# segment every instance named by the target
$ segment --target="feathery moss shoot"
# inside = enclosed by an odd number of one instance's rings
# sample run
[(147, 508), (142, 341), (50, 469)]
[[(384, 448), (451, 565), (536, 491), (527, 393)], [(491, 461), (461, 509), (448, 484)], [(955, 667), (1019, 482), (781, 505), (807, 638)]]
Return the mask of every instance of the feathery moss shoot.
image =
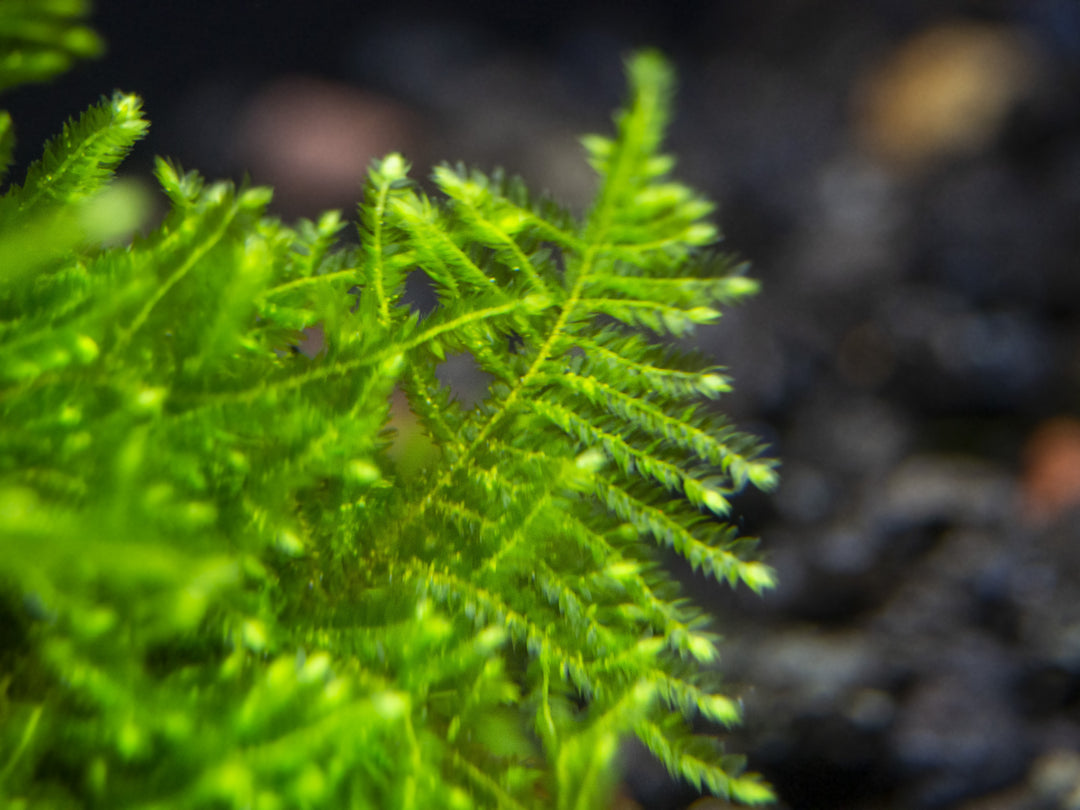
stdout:
[[(739, 489), (775, 485), (774, 462), (718, 414), (713, 401), (731, 388), (722, 371), (670, 345), (756, 289), (731, 259), (716, 252), (711, 203), (670, 177), (674, 161), (659, 152), (670, 108), (673, 73), (661, 56), (647, 51), (629, 59), (630, 98), (613, 135), (583, 141), (601, 183), (594, 204), (581, 221), (503, 177), (443, 164), (432, 175), (441, 195), (423, 194), (396, 153), (374, 163), (358, 209), (359, 247), (338, 243), (345, 224), (337, 212), (289, 226), (266, 214), (270, 191), (209, 182), (162, 159), (155, 174), (171, 206), (162, 223), (128, 244), (112, 245), (108, 222), (138, 219), (131, 196), (112, 194), (114, 169), (147, 127), (138, 98), (117, 93), (70, 122), (0, 202), (0, 745), (0, 796), (6, 808), (508, 808), (606, 808), (618, 779), (618, 750), (635, 736), (675, 775), (706, 791), (754, 804), (771, 800), (769, 788), (700, 728), (738, 724), (741, 707), (718, 680), (716, 638), (659, 564), (658, 548), (670, 548), (710, 577), (757, 591), (772, 586), (773, 574), (725, 518)], [(390, 447), (391, 404), (402, 394), (433, 449), (422, 467), (399, 476)], [(448, 355), (469, 354), (493, 382), (475, 407), (460, 406), (434, 372)], [(432, 279), (439, 304), (421, 319), (401, 298), (413, 271)], [(306, 329), (320, 327), (325, 341), (318, 354), (295, 351)]]

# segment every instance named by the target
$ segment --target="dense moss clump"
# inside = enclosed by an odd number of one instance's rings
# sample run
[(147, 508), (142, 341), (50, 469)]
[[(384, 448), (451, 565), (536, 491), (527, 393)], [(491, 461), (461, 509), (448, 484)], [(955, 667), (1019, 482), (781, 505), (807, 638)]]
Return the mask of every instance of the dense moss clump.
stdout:
[[(138, 198), (112, 180), (113, 170), (147, 127), (137, 97), (117, 92), (69, 123), (0, 203), (0, 794), (6, 807), (198, 807), (265, 808), (604, 807), (613, 789), (618, 741), (635, 734), (670, 770), (702, 788), (752, 803), (770, 799), (770, 791), (689, 722), (736, 723), (740, 709), (714, 682), (715, 640), (655, 560), (654, 546), (667, 546), (713, 577), (761, 590), (773, 576), (723, 518), (730, 495), (747, 484), (772, 487), (775, 465), (707, 403), (729, 388), (723, 373), (668, 345), (755, 288), (726, 257), (712, 253), (711, 204), (668, 177), (673, 161), (658, 152), (668, 112), (672, 73), (658, 54), (642, 53), (628, 61), (631, 95), (613, 137), (584, 139), (601, 184), (594, 205), (580, 222), (515, 183), (445, 164), (434, 171), (437, 199), (420, 192), (396, 153), (375, 163), (359, 209), (359, 247), (338, 243), (344, 224), (337, 212), (290, 227), (266, 214), (269, 190), (211, 183), (162, 159), (155, 174), (171, 205), (162, 223), (128, 244), (114, 244), (140, 217)], [(394, 391), (402, 391), (433, 449), (405, 475), (387, 449)], [(446, 355), (468, 353), (494, 380), (478, 405), (464, 409), (435, 376)], [(422, 319), (401, 299), (408, 273), (427, 274), (439, 303)], [(305, 329), (319, 326), (325, 341), (318, 354), (295, 351)], [(12, 127), (6, 118), (0, 143), (10, 164)]]

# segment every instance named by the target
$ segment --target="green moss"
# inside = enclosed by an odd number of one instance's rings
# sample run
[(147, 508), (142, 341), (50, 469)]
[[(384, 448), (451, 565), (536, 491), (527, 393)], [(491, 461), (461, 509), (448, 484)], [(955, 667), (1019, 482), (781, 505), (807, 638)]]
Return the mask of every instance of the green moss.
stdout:
[[(614, 786), (619, 740), (635, 734), (676, 774), (705, 789), (750, 802), (769, 801), (768, 788), (689, 725), (696, 715), (730, 726), (740, 715), (709, 667), (717, 652), (704, 615), (683, 600), (653, 556), (655, 545), (668, 546), (717, 579), (768, 588), (773, 574), (751, 556), (753, 545), (719, 520), (742, 485), (773, 486), (775, 471), (753, 440), (733, 430), (706, 402), (730, 387), (718, 370), (662, 345), (754, 290), (733, 262), (714, 253), (709, 203), (668, 176), (672, 162), (659, 154), (673, 77), (658, 54), (642, 52), (628, 61), (631, 95), (614, 137), (584, 140), (601, 182), (595, 204), (580, 222), (505, 179), (445, 165), (434, 171), (439, 199), (420, 193), (398, 154), (374, 163), (359, 210), (359, 248), (338, 244), (344, 223), (334, 212), (290, 227), (265, 214), (270, 191), (211, 182), (159, 160), (156, 176), (172, 206), (161, 225), (129, 243), (110, 244), (139, 217), (141, 197), (112, 182), (112, 171), (147, 127), (137, 97), (117, 93), (72, 121), (0, 201), (0, 634), (0, 792), (6, 807), (231, 808), (605, 807)], [(493, 382), (474, 408), (457, 405), (434, 372), (447, 355), (469, 353)], [(404, 393), (426, 445), (420, 463), (405, 461), (387, 433), (395, 391)], [(434, 281), (439, 305), (422, 319), (401, 301), (406, 275), (417, 270)], [(59, 49), (80, 41), (77, 3), (54, 25)], [(319, 325), (326, 347), (312, 357), (292, 350), (305, 329)]]

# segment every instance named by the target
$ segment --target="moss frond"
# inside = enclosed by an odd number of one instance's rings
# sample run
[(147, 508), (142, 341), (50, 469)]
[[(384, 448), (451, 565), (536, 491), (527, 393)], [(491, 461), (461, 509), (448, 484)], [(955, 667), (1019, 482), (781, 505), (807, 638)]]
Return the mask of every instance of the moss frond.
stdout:
[(105, 48), (97, 33), (83, 24), (91, 6), (87, 0), (5, 0), (0, 6), (0, 91), (22, 84), (46, 81), (69, 69), (76, 60), (99, 56)]
[[(700, 788), (756, 804), (769, 790), (689, 725), (697, 719), (730, 727), (741, 709), (716, 676), (717, 640), (702, 612), (684, 599), (653, 553), (660, 544), (716, 579), (760, 590), (772, 585), (772, 572), (723, 519), (740, 489), (775, 485), (775, 467), (757, 441), (735, 430), (714, 408), (731, 383), (721, 370), (668, 344), (756, 290), (740, 265), (715, 252), (710, 203), (672, 178), (673, 161), (660, 153), (674, 78), (663, 58), (644, 52), (628, 61), (631, 96), (613, 137), (585, 139), (601, 190), (580, 221), (501, 175), (442, 164), (432, 176), (439, 194), (422, 194), (400, 154), (374, 162), (358, 210), (358, 248), (339, 244), (344, 222), (336, 211), (291, 227), (266, 214), (271, 191), (211, 182), (160, 159), (155, 173), (170, 207), (162, 223), (128, 244), (108, 245), (79, 218), (112, 193), (114, 169), (146, 127), (137, 98), (117, 94), (68, 124), (0, 204), (0, 255), (16, 255), (0, 279), (0, 612), (14, 618), (0, 660), (14, 664), (0, 686), (0, 796), (25, 806), (465, 808), (603, 808), (613, 790), (620, 741), (634, 734), (677, 776)], [(437, 372), (447, 357), (466, 354), (492, 379), (474, 405), (464, 405)], [(406, 278), (415, 271), (434, 282), (438, 305), (421, 317), (403, 298)], [(394, 431), (422, 431), (433, 449), (419, 464), (401, 463)], [(317, 330), (320, 350), (300, 352), (299, 342)], [(0, 119), (0, 157), (10, 148)]]

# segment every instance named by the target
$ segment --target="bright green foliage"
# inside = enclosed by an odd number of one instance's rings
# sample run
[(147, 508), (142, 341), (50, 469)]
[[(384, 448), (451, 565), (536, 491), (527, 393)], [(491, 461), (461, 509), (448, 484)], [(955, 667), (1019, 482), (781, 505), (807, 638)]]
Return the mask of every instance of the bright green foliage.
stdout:
[[(131, 220), (130, 201), (108, 184), (114, 166), (146, 128), (136, 98), (117, 94), (72, 122), (0, 204), (0, 801), (6, 807), (209, 808), (603, 808), (614, 787), (620, 741), (634, 734), (675, 774), (702, 788), (750, 802), (769, 801), (769, 790), (709, 737), (692, 734), (691, 720), (733, 725), (741, 712), (715, 681), (716, 641), (657, 561), (657, 547), (670, 547), (710, 577), (759, 590), (772, 584), (771, 571), (750, 556), (754, 545), (720, 520), (742, 486), (772, 487), (776, 473), (755, 442), (719, 418), (710, 401), (729, 388), (727, 378), (672, 343), (755, 289), (726, 258), (711, 253), (710, 204), (669, 177), (672, 161), (658, 152), (668, 112), (672, 75), (659, 56), (646, 52), (629, 61), (632, 101), (617, 119), (617, 136), (584, 141), (601, 181), (596, 202), (582, 222), (528, 196), (520, 184), (445, 165), (435, 170), (438, 200), (421, 193), (398, 154), (375, 163), (359, 211), (359, 247), (339, 246), (343, 221), (334, 212), (290, 228), (265, 214), (269, 191), (213, 183), (159, 160), (156, 175), (172, 206), (162, 223), (129, 245), (102, 247), (103, 221)], [(401, 476), (389, 450), (394, 390), (401, 390), (435, 450), (421, 470)], [(446, 356), (467, 353), (494, 379), (480, 404), (464, 409), (434, 373)], [(423, 272), (437, 290), (438, 306), (422, 318), (402, 300), (407, 274)], [(303, 330), (319, 325), (325, 340), (317, 354), (295, 351)]]
[(79, 22), (89, 13), (89, 3), (85, 0), (0, 0), (0, 91), (22, 83), (43, 81), (67, 70), (75, 60), (98, 56), (103, 50), (103, 44), (95, 33)]

